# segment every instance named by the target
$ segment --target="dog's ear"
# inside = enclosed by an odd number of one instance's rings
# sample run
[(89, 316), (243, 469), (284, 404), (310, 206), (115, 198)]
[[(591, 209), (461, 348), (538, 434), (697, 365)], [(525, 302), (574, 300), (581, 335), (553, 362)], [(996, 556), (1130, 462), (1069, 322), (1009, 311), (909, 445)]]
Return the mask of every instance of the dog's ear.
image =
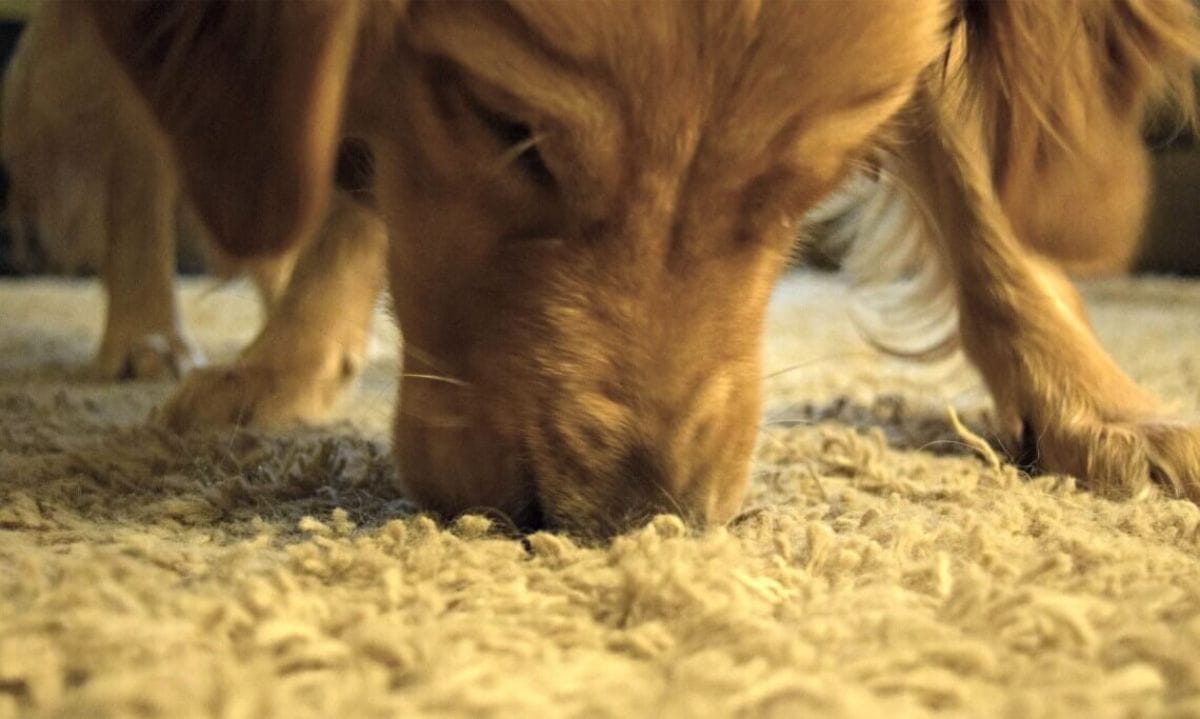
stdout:
[(219, 245), (235, 256), (268, 254), (285, 248), (318, 223), (328, 202), (346, 84), (359, 22), (359, 5), (353, 1), (279, 2), (241, 2), (226, 0), (185, 0), (141, 2), (89, 0), (85, 6), (110, 49), (129, 74), (175, 145), (189, 195)]

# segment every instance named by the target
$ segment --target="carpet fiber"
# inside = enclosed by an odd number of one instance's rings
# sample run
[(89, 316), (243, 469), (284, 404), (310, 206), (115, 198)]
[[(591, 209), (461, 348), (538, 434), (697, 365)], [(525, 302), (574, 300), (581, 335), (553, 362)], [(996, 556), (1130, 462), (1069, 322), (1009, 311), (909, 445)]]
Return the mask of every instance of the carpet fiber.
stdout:
[[(836, 281), (803, 274), (784, 283), (772, 311), (767, 354), (767, 400), (748, 511), (728, 527), (697, 535), (666, 516), (601, 548), (547, 533), (515, 541), (500, 521), (470, 516), (444, 528), (419, 515), (392, 486), (386, 434), (395, 385), (395, 337), (382, 339), (361, 385), (335, 424), (276, 436), (244, 431), (177, 437), (144, 421), (170, 385), (97, 383), (80, 373), (97, 340), (102, 302), (95, 284), (40, 281), (0, 283), (0, 717), (685, 716), (1090, 716), (1200, 716), (1200, 510), (1154, 492), (1124, 505), (1096, 499), (1064, 477), (1029, 478), (971, 448), (947, 417), (951, 405), (972, 431), (987, 437), (986, 399), (964, 365), (916, 368), (876, 356), (856, 337)], [(1200, 411), (1200, 285), (1160, 280), (1095, 284), (1087, 290), (1098, 330), (1124, 366), (1186, 413)], [(249, 290), (186, 284), (183, 300), (190, 324), (212, 359), (228, 358), (253, 332), (258, 318)]]

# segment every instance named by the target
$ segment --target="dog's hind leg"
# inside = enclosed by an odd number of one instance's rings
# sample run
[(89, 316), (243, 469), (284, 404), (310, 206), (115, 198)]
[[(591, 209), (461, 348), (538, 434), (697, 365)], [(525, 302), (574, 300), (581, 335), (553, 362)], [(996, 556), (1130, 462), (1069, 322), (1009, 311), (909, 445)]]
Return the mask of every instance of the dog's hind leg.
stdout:
[(233, 364), (202, 369), (190, 375), (163, 410), (163, 417), (173, 429), (184, 430), (195, 426), (232, 424), (274, 427), (325, 418), (345, 389), (357, 377), (363, 366), (375, 304), (383, 285), (387, 253), (386, 229), (372, 208), (343, 194), (335, 197), (329, 214), (319, 233), (307, 243), (299, 255), (287, 286), (274, 304), (263, 330)]
[(1156, 400), (1138, 387), (1108, 356), (1088, 326), (1077, 293), (1059, 269), (1037, 257), (1020, 241), (1002, 208), (994, 186), (981, 122), (971, 122), (969, 111), (927, 90), (917, 105), (918, 114), (907, 142), (899, 143), (899, 172), (905, 184), (914, 192), (956, 282), (962, 344), (990, 387), (1001, 422), (1022, 449), (1025, 459), (1042, 470), (1072, 475), (1109, 496), (1129, 496), (1152, 480), (1200, 502), (1200, 428), (1170, 419)]

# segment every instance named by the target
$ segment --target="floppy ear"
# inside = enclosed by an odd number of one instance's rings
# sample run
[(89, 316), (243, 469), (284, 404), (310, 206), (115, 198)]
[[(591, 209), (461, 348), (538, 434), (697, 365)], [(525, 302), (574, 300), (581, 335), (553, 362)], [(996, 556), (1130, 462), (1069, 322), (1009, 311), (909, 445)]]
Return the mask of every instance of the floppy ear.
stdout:
[(233, 255), (244, 256), (280, 251), (313, 228), (323, 215), (331, 189), (333, 164), (349, 67), (353, 53), (359, 14), (356, 2), (240, 2), (224, 0), (177, 0), (166, 2), (88, 0), (86, 7), (111, 50), (142, 93), (176, 147), (187, 192), (218, 244)]

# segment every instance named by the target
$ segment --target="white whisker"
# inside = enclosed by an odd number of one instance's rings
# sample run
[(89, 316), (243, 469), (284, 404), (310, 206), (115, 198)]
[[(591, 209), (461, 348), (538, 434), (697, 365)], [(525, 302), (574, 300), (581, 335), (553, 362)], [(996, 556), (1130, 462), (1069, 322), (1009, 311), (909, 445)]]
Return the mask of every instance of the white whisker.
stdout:
[(406, 373), (402, 372), (399, 376), (404, 379), (421, 379), (445, 383), (461, 387), (471, 387), (472, 385), (468, 382), (447, 376), (430, 374), (416, 373)]

